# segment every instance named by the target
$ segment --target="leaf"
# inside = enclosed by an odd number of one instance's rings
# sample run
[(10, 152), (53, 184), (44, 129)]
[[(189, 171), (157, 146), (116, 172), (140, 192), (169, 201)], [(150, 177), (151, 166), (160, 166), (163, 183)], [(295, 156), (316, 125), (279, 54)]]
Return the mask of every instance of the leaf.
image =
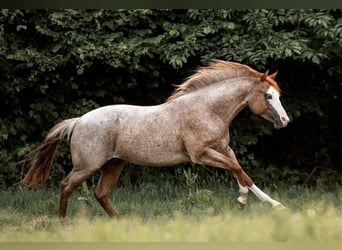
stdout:
[(235, 24), (232, 22), (227, 22), (226, 25), (227, 28), (230, 29), (234, 29), (235, 28)]
[(26, 30), (27, 30), (27, 26), (25, 25), (17, 25), (16, 28), (17, 31)]
[(318, 64), (320, 64), (320, 58), (319, 60), (318, 56), (314, 55), (312, 58), (312, 62)]

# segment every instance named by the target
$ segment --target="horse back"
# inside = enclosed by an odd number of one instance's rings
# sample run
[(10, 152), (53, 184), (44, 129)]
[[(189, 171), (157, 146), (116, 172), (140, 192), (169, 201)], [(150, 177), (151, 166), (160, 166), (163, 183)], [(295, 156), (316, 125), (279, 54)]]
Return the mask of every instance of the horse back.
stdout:
[(106, 157), (119, 158), (140, 165), (157, 166), (174, 165), (188, 160), (189, 159), (184, 148), (180, 117), (176, 115), (171, 105), (165, 104), (152, 106), (116, 105), (106, 106), (94, 110), (82, 116), (75, 128), (73, 138), (77, 138), (80, 145), (87, 145), (88, 149), (82, 148), (90, 153), (95, 151), (99, 154), (106, 154)]

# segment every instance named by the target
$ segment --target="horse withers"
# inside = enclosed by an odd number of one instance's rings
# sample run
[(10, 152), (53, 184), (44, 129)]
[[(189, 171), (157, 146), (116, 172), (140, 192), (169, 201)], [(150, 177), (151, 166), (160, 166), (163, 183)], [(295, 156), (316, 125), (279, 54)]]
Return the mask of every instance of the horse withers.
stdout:
[(30, 187), (43, 184), (47, 181), (56, 151), (61, 141), (66, 137), (70, 143), (70, 150), (74, 169), (61, 181), (61, 191), (59, 216), (63, 218), (66, 214), (68, 200), (73, 191), (94, 172), (100, 170), (101, 174), (95, 190), (95, 196), (108, 215), (112, 217), (118, 216), (109, 202), (109, 197), (113, 188), (117, 182), (123, 168), (127, 162), (145, 166), (169, 166), (191, 161), (196, 163), (224, 169), (230, 172), (237, 180), (239, 187), (238, 205), (242, 208), (247, 202), (247, 194), (250, 189), (261, 201), (268, 203), (274, 207), (283, 207), (281, 203), (273, 199), (258, 188), (239, 164), (233, 151), (230, 147), (229, 126), (236, 115), (247, 106), (256, 114), (273, 123), (275, 128), (283, 128), (288, 124), (289, 119), (280, 101), (280, 90), (278, 84), (274, 81), (276, 74), (261, 73), (243, 64), (218, 60), (214, 60), (207, 66), (199, 68), (195, 73), (178, 86), (174, 92), (165, 103), (153, 106), (111, 105), (98, 108), (87, 113), (80, 117), (64, 120), (56, 124), (48, 133), (43, 143), (25, 158), (24, 163), (31, 162), (31, 167), (20, 183)]

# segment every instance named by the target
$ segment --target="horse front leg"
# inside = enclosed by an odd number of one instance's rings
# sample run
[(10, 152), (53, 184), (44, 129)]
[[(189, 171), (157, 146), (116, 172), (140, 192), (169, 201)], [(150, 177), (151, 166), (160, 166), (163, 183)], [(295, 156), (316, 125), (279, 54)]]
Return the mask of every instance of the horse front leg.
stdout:
[(269, 203), (273, 208), (276, 208), (285, 209), (285, 205), (284, 207), (280, 202), (273, 199), (268, 195), (261, 190), (254, 184), (248, 189), (251, 191), (255, 194), (258, 199), (265, 203)]
[(238, 198), (238, 206), (241, 210), (247, 203), (247, 198), (249, 190), (248, 188), (254, 184), (252, 180), (243, 170), (239, 164), (237, 160), (233, 151), (229, 147), (222, 153), (212, 148), (207, 148), (197, 157), (193, 157), (193, 161), (202, 164), (209, 165), (213, 167), (223, 168), (231, 173), (237, 180), (239, 187), (239, 191), (240, 195)]
[(248, 190), (252, 191), (253, 194), (260, 200), (265, 203), (266, 203), (270, 204), (273, 208), (277, 208), (284, 209), (286, 208), (278, 201), (273, 199), (268, 195), (261, 190), (258, 186), (257, 187), (253, 181), (253, 184), (249, 186), (245, 186), (241, 185), (238, 179), (237, 177), (237, 181), (239, 186), (239, 191), (240, 195), (237, 200), (238, 202), (238, 207), (242, 210), (247, 203)]
[[(247, 203), (249, 188), (248, 190), (248, 186), (245, 185), (245, 186), (240, 183), (238, 178), (235, 176), (236, 177), (239, 188), (239, 193), (240, 195), (237, 200), (238, 202), (238, 207), (239, 209), (243, 209)], [(230, 147), (227, 147), (225, 151), (225, 155), (226, 155), (236, 163), (242, 169), (238, 162), (234, 152)], [(248, 176), (246, 173), (245, 174)]]
[(279, 202), (273, 199), (257, 187), (252, 180), (246, 173), (242, 168), (238, 162), (233, 151), (229, 147), (222, 153), (212, 148), (205, 149), (203, 153), (198, 157), (196, 162), (203, 164), (212, 166), (222, 168), (229, 171), (236, 178), (238, 182), (240, 195), (238, 199), (238, 205), (241, 209), (246, 205), (247, 201), (248, 190), (252, 191), (256, 196), (259, 199), (263, 202), (268, 203), (273, 207), (277, 207), (284, 208), (284, 206)]
[[(253, 181), (251, 185), (243, 185), (239, 182), (239, 178), (237, 178), (237, 180), (239, 187), (239, 191), (240, 195), (238, 199), (238, 207), (242, 210), (247, 203), (247, 200), (248, 190), (252, 191), (255, 196), (260, 200), (265, 203), (269, 203), (272, 207), (285, 208), (281, 203), (273, 199), (259, 188), (258, 188)], [(236, 163), (237, 161), (235, 154), (231, 148), (227, 147), (225, 154), (231, 159), (233, 159)], [(249, 177), (242, 169), (243, 174)]]
[[(259, 188), (258, 188), (253, 181), (252, 185), (245, 186), (243, 185), (239, 182), (239, 178), (237, 178), (238, 183), (239, 187), (240, 196), (238, 199), (238, 207), (242, 209), (247, 203), (247, 201), (248, 189), (253, 192), (254, 195), (260, 200), (265, 203), (269, 203), (272, 207), (285, 208), (281, 203), (273, 199)], [(229, 146), (226, 150), (226, 155), (230, 158), (237, 162), (237, 160), (235, 154), (232, 149)], [(243, 170), (242, 171), (243, 173), (248, 176)]]

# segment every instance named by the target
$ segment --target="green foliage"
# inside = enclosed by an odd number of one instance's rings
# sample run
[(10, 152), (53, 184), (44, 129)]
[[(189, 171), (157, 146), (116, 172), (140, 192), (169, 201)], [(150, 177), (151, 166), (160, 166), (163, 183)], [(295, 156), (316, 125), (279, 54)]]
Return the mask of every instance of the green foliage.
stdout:
[[(3, 108), (0, 114), (0, 187), (10, 186), (19, 181), (21, 169), (17, 163), (29, 151), (40, 143), (49, 128), (58, 121), (73, 116), (78, 116), (96, 107), (116, 103), (128, 103), (141, 105), (162, 103), (172, 91), (172, 84), (178, 84), (198, 66), (207, 63), (210, 59), (217, 58), (245, 63), (259, 70), (279, 70), (278, 80), (283, 88), (283, 103), (293, 121), (283, 132), (275, 132), (270, 125), (258, 118), (251, 118), (250, 112), (242, 112), (232, 125), (232, 145), (243, 165), (262, 172), (264, 167), (275, 162), (281, 167), (298, 168), (309, 173), (316, 165), (324, 165), (330, 168), (340, 170), (338, 150), (341, 140), (336, 134), (341, 126), (337, 108), (341, 103), (339, 92), (341, 87), (342, 23), (341, 10), (306, 10), (280, 9), (226, 10), (222, 9), (156, 10), (133, 9), (129, 10), (75, 10), (71, 9), (53, 10), (29, 10), (1, 9), (0, 17), (0, 103)], [(53, 168), (52, 178), (54, 183), (71, 167), (67, 145), (63, 145), (55, 163), (58, 168)], [(295, 138), (298, 148), (310, 145), (308, 151), (315, 152), (308, 158), (304, 155), (286, 157), (300, 150), (293, 148), (291, 138)], [(296, 131), (308, 127), (313, 135), (309, 140)], [(269, 145), (279, 145), (279, 140), (285, 140), (282, 144), (283, 153)], [(276, 159), (267, 160), (270, 155), (282, 154)]]

